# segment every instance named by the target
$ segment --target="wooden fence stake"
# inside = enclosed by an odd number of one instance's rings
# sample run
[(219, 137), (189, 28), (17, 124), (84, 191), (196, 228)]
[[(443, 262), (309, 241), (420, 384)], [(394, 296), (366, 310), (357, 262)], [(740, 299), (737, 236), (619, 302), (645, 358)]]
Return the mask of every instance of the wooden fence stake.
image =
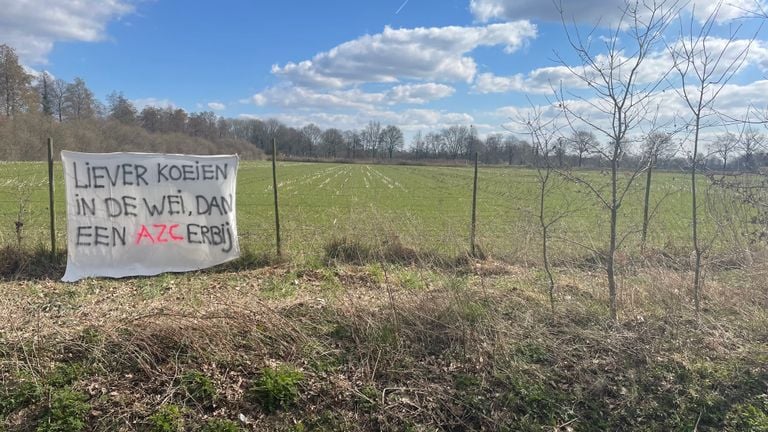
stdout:
[(47, 141), (48, 169), (49, 193), (50, 230), (51, 252), (52, 257), (56, 257), (56, 238), (55, 219), (54, 196), (54, 179), (53, 156), (53, 144), (52, 139), (50, 136)]

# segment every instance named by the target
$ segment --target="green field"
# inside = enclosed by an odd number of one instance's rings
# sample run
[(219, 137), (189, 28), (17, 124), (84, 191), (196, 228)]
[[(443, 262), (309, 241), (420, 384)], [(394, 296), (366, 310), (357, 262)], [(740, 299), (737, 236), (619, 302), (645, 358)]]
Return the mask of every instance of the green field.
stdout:
[[(318, 256), (330, 240), (344, 238), (372, 245), (395, 241), (412, 249), (449, 256), (459, 255), (468, 249), (472, 187), (472, 169), (467, 167), (403, 166), (284, 162), (278, 164), (278, 184), (283, 241), (287, 252), (294, 259)], [(538, 258), (537, 179), (535, 170), (504, 167), (481, 167), (479, 174), (477, 214), (477, 240), (483, 251), (495, 257), (510, 260), (529, 260)], [(27, 212), (23, 217), (25, 245), (35, 245), (48, 240), (47, 174), (44, 163), (5, 163), (0, 166), (0, 244), (16, 242), (15, 225), (21, 203), (28, 197)], [(549, 194), (547, 201), (549, 215), (554, 217), (566, 209), (568, 214), (553, 229), (553, 257), (579, 256), (586, 252), (585, 245), (600, 249), (605, 235), (607, 214), (587, 190), (572, 183), (564, 182)], [(241, 243), (257, 252), (268, 252), (274, 249), (274, 226), (271, 167), (268, 162), (242, 162), (238, 175), (237, 212)], [(652, 191), (652, 207), (657, 208), (650, 225), (649, 243), (653, 248), (681, 251), (690, 249), (690, 198), (688, 177), (683, 173), (656, 173)], [(741, 242), (725, 231), (741, 232), (747, 214), (730, 205), (725, 215), (722, 193), (708, 187), (702, 181), (702, 209), (705, 234), (714, 242), (714, 248), (730, 247)], [(635, 181), (621, 209), (620, 230), (626, 234), (625, 248), (631, 250), (638, 244), (642, 213), (643, 177)], [(65, 244), (66, 224), (61, 166), (56, 165), (56, 196), (58, 243)], [(596, 171), (579, 173), (597, 184), (607, 183), (607, 175)], [(728, 222), (716, 226), (714, 219)]]
[[(696, 313), (691, 299), (689, 185), (684, 174), (667, 172), (655, 176), (652, 202), (657, 211), (651, 223), (650, 249), (640, 253), (638, 246), (644, 179), (637, 179), (621, 209), (622, 248), (618, 253), (618, 320), (611, 323), (604, 270), (599, 272), (588, 248), (599, 249), (606, 236), (606, 213), (588, 191), (564, 180), (547, 195), (548, 217), (568, 213), (553, 229), (555, 287), (550, 298), (540, 262), (536, 170), (482, 166), (479, 177), (478, 241), (491, 260), (452, 260), (468, 250), (472, 173), (469, 167), (401, 166), (280, 162), (279, 167), (280, 207), (287, 260), (273, 260), (274, 248), (271, 165), (265, 162), (244, 162), (238, 177), (238, 219), (240, 239), (252, 255), (212, 270), (118, 279), (89, 278), (73, 283), (59, 282), (65, 261), (33, 249), (48, 242), (46, 166), (41, 163), (0, 163), (0, 246), (14, 245), (19, 205), (25, 203), (23, 248), (0, 248), (0, 420), (0, 431), (124, 430), (129, 431), (467, 431), (471, 430), (560, 431), (672, 430), (729, 431), (768, 430), (768, 293), (765, 289), (765, 254), (721, 266), (716, 263), (748, 245), (750, 210), (702, 179), (701, 217), (707, 255), (701, 313)], [(359, 242), (358, 248), (384, 252), (394, 243), (429, 259), (439, 252), (445, 266), (373, 255), (367, 260), (323, 259), (327, 244), (342, 238)], [(66, 239), (61, 166), (57, 166), (56, 202), (59, 245)], [(608, 184), (600, 171), (582, 172), (595, 185)]]

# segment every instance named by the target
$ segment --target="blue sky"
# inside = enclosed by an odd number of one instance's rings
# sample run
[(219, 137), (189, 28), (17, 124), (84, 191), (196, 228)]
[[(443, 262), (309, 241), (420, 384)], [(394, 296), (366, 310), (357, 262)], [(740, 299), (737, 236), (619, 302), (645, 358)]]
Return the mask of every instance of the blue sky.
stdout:
[[(45, 70), (68, 81), (79, 75), (102, 100), (110, 91), (121, 91), (138, 105), (173, 105), (191, 111), (211, 110), (224, 117), (277, 118), (293, 127), (313, 122), (323, 127), (359, 128), (372, 119), (402, 127), (407, 136), (455, 124), (474, 125), (481, 134), (503, 131), (503, 125), (533, 102), (545, 105), (552, 84), (572, 82), (556, 61), (555, 50), (568, 62), (575, 61), (553, 3), (548, 0), (331, 0), (233, 1), (221, 2), (147, 0), (82, 0), (75, 2), (44, 0), (0, 0), (0, 42), (15, 47), (25, 65), (35, 70)], [(764, 80), (768, 57), (768, 45), (758, 39), (751, 50), (749, 60), (724, 96), (725, 104), (744, 105), (745, 99), (758, 106), (768, 106), (768, 85)], [(601, 20), (596, 37), (616, 22), (622, 0), (565, 0), (566, 13), (584, 27)], [(714, 36), (722, 36), (737, 23), (743, 24), (742, 37), (749, 37), (760, 21), (744, 19), (744, 10), (761, 5), (751, 0), (737, 0), (726, 3)], [(712, 2), (693, 1), (700, 12), (712, 6)], [(665, 104), (672, 116), (679, 104)]]

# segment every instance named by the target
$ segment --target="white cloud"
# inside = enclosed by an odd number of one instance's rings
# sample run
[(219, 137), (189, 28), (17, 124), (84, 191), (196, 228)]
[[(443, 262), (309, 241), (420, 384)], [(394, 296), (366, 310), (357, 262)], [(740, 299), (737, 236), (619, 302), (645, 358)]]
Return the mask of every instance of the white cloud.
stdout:
[(427, 83), (415, 84), (399, 85), (392, 88), (387, 92), (388, 103), (393, 104), (403, 103), (414, 104), (424, 104), (434, 100), (444, 98), (452, 95), (456, 91), (453, 87), (443, 84)]
[(564, 66), (556, 66), (536, 69), (526, 75), (522, 74), (517, 74), (510, 76), (497, 76), (492, 73), (479, 74), (472, 89), (482, 94), (493, 93), (520, 92), (538, 94), (550, 94), (561, 85), (565, 88), (574, 89), (587, 87), (584, 83), (578, 79)]
[(697, 17), (704, 19), (716, 11), (718, 23), (726, 23), (731, 20), (754, 15), (756, 11), (765, 10), (766, 4), (764, 0), (728, 0), (721, 3), (719, 11), (717, 10), (719, 2), (711, 0), (694, 0), (687, 6), (694, 10)]
[[(470, 0), (470, 10), (476, 19), (482, 22), (487, 22), (493, 20), (514, 20), (527, 19), (551, 21), (561, 21), (556, 1), (528, 0)], [(568, 21), (573, 20), (580, 22), (594, 23), (599, 21), (603, 24), (608, 25), (615, 24), (620, 17), (626, 4), (626, 0), (568, 0), (563, 3), (564, 15)], [(750, 12), (765, 6), (765, 2), (761, 0), (730, 0), (722, 3), (718, 16), (718, 21), (722, 23), (737, 18), (748, 16)], [(690, 10), (695, 10), (698, 17), (702, 19), (714, 12), (718, 2), (714, 0), (693, 0), (685, 5)]]
[[(763, 79), (746, 84), (726, 84), (718, 95), (713, 108), (706, 111), (702, 121), (701, 137), (705, 140), (724, 131), (726, 122), (719, 114), (736, 119), (746, 116), (749, 107), (753, 107), (750, 113), (760, 112), (768, 106), (768, 80)], [(665, 125), (669, 130), (680, 129), (679, 135), (684, 149), (689, 149), (691, 144), (690, 130), (684, 127), (691, 124), (692, 114), (677, 91), (668, 90), (653, 94), (647, 106), (648, 114), (634, 125), (628, 136), (630, 140), (640, 140), (652, 127), (651, 119), (655, 119), (657, 125)], [(606, 103), (601, 99), (593, 98), (584, 100), (568, 100), (564, 101), (570, 110), (578, 112), (580, 117), (587, 119), (591, 124), (610, 130), (610, 120), (601, 109)], [(521, 106), (511, 105), (498, 108), (488, 116), (497, 119), (507, 130), (520, 133), (525, 131), (521, 124), (534, 109), (527, 105)], [(540, 105), (535, 108), (542, 111), (546, 119), (557, 119), (556, 124), (562, 128), (563, 133), (568, 134), (572, 127), (590, 129), (590, 126), (572, 117), (570, 123), (566, 122), (561, 110), (551, 105)], [(607, 137), (597, 133), (599, 139), (603, 140)], [(695, 89), (689, 88), (689, 94), (695, 94)]]
[(266, 106), (293, 109), (351, 109), (371, 111), (375, 106), (405, 104), (422, 104), (452, 95), (456, 91), (453, 87), (442, 84), (430, 83), (410, 84), (395, 86), (384, 92), (365, 92), (357, 88), (346, 90), (318, 90), (297, 86), (281, 85), (269, 88), (251, 97), (251, 102), (259, 106)]
[(226, 109), (226, 105), (220, 102), (210, 102), (206, 104), (208, 108), (215, 111), (220, 111)]
[[(565, 65), (535, 69), (527, 74), (517, 74), (509, 76), (498, 76), (492, 73), (483, 73), (478, 75), (472, 88), (479, 93), (503, 93), (514, 92), (534, 94), (551, 94), (561, 86), (566, 91), (580, 90), (587, 88), (587, 84), (575, 76)], [(730, 41), (722, 38), (710, 37), (706, 39), (707, 51), (711, 53), (724, 53), (717, 65), (720, 73), (731, 67), (740, 66), (742, 70), (753, 64), (763, 71), (768, 70), (768, 46), (765, 41), (740, 39)], [(673, 70), (674, 62), (667, 48), (647, 55), (637, 72), (635, 82), (639, 84), (653, 83), (662, 79), (668, 74), (668, 80), (675, 83), (678, 79), (677, 72)], [(626, 80), (624, 73), (629, 71), (634, 61), (621, 52), (613, 59), (613, 63), (627, 65), (622, 72), (620, 67), (614, 76)], [(609, 58), (604, 54), (593, 54), (597, 65), (605, 65), (604, 70), (608, 70)], [(747, 47), (749, 53), (742, 64), (739, 64)], [(575, 71), (584, 72), (580, 67), (572, 66)], [(680, 41), (672, 46), (679, 47)], [(716, 72), (712, 77), (718, 77)], [(599, 81), (596, 75), (594, 80)]]
[(394, 29), (387, 26), (382, 33), (364, 36), (337, 46), (328, 51), (317, 54), (310, 60), (273, 66), (272, 73), (285, 78), (296, 84), (304, 86), (340, 88), (353, 84), (372, 82), (398, 82), (404, 79), (418, 79), (440, 81), (472, 81), (477, 69), (475, 61), (466, 54), (481, 46), (503, 46), (505, 52), (511, 53), (521, 48), (529, 40), (536, 37), (536, 26), (525, 20), (506, 23), (474, 27), (461, 27), (457, 26), (404, 29)]
[(271, 87), (255, 95), (251, 99), (253, 103), (259, 106), (265, 106), (295, 109), (370, 109), (373, 103), (381, 103), (384, 97), (382, 93), (365, 93), (357, 89), (332, 91), (328, 92), (318, 91), (309, 88), (283, 85)]
[(171, 100), (167, 99), (161, 99), (150, 97), (148, 98), (143, 98), (135, 99), (131, 101), (134, 105), (139, 111), (148, 106), (159, 108), (175, 108), (177, 107)]
[(134, 7), (122, 0), (90, 0), (68, 1), (46, 0), (0, 0), (0, 40), (16, 49), (22, 61), (37, 64), (45, 64), (47, 56), (56, 41), (76, 41), (93, 42), (105, 39), (105, 29), (108, 22), (132, 12)]
[(762, 110), (768, 107), (768, 80), (764, 79), (742, 85), (736, 84), (728, 84), (723, 87), (716, 100), (716, 108), (721, 112), (735, 118), (743, 117), (749, 107), (753, 107), (757, 109)]
[[(555, 2), (536, 0), (470, 0), (470, 10), (475, 18), (482, 22), (498, 19), (503, 20), (528, 19), (559, 20), (560, 16)], [(591, 20), (595, 17), (600, 17), (623, 5), (623, 0), (587, 0), (575, 1), (571, 0), (567, 3), (568, 8), (567, 13), (575, 14), (574, 18), (580, 21), (585, 20)]]

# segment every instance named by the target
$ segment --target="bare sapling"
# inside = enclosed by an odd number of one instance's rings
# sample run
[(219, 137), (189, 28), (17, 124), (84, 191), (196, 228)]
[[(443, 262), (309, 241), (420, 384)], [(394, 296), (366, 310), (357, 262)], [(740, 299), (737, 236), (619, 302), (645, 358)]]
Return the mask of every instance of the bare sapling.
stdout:
[(740, 27), (735, 27), (728, 38), (715, 38), (711, 35), (718, 18), (722, 1), (712, 11), (702, 23), (698, 21), (694, 11), (685, 22), (680, 18), (679, 39), (668, 47), (679, 82), (675, 89), (690, 113), (689, 126), (691, 154), (690, 161), (691, 205), (691, 223), (693, 250), (693, 297), (696, 316), (699, 316), (701, 308), (701, 293), (703, 284), (702, 263), (705, 251), (700, 237), (700, 228), (699, 205), (697, 192), (700, 157), (701, 133), (706, 128), (716, 126), (718, 121), (715, 103), (721, 92), (745, 62), (749, 49), (754, 38), (743, 40), (737, 38)]
[[(556, 93), (558, 104), (573, 131), (588, 129), (605, 138), (605, 146), (595, 146), (592, 152), (607, 163), (610, 177), (607, 187), (604, 180), (579, 173), (567, 172), (567, 178), (582, 186), (592, 194), (607, 215), (608, 223), (606, 245), (602, 253), (607, 280), (611, 321), (618, 322), (618, 306), (615, 255), (623, 239), (618, 231), (621, 206), (634, 181), (646, 168), (641, 164), (623, 170), (623, 163), (638, 130), (649, 117), (654, 98), (665, 83), (669, 70), (650, 74), (642, 67), (651, 56), (656, 56), (666, 30), (679, 11), (677, 1), (657, 2), (629, 1), (624, 5), (620, 19), (606, 34), (595, 35), (596, 30), (583, 36), (575, 23), (569, 25), (561, 7), (561, 17), (571, 49), (575, 52), (579, 61), (575, 66), (560, 56), (559, 61), (580, 84), (578, 91), (566, 92), (561, 89)], [(596, 46), (592, 46), (594, 41), (602, 41)]]
[(17, 247), (20, 249), (22, 246), (24, 238), (24, 228), (30, 212), (30, 205), (32, 193), (43, 184), (42, 182), (35, 178), (31, 179), (17, 179), (9, 181), (8, 186), (12, 187), (17, 205), (16, 219), (14, 222), (14, 231), (16, 238)]
[(567, 211), (551, 211), (547, 204), (553, 191), (561, 186), (562, 177), (558, 176), (552, 164), (551, 155), (556, 154), (563, 141), (559, 135), (559, 129), (556, 124), (557, 116), (538, 107), (532, 106), (526, 116), (522, 116), (515, 120), (520, 129), (519, 133), (528, 135), (531, 144), (534, 148), (537, 159), (535, 165), (537, 184), (537, 212), (535, 216), (539, 225), (541, 236), (541, 247), (543, 267), (547, 283), (547, 290), (551, 311), (554, 315), (555, 309), (555, 282), (550, 262), (549, 248), (551, 237), (551, 228), (567, 215)]

